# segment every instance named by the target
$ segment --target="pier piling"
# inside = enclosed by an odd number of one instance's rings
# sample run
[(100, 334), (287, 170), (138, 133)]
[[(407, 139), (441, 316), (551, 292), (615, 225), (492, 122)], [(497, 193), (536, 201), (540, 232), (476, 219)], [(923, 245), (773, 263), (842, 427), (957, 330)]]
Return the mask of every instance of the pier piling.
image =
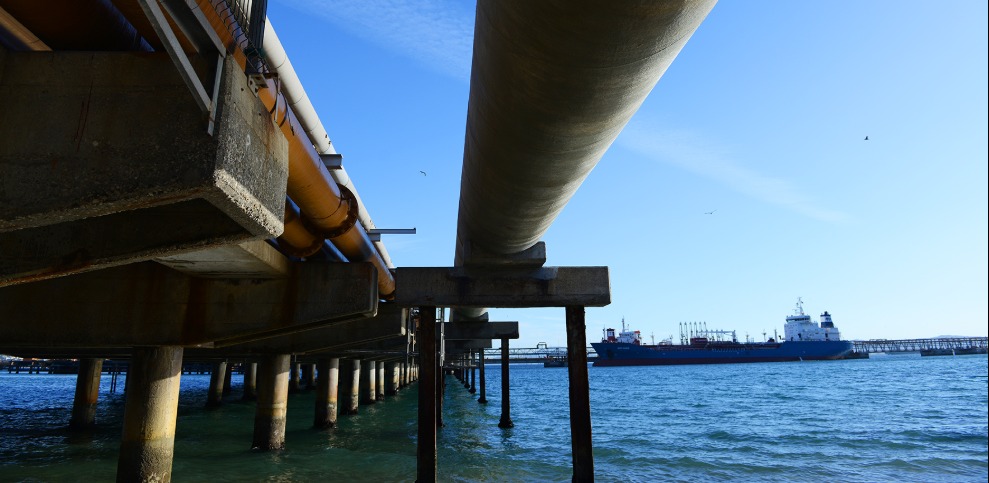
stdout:
[(219, 407), (222, 403), (227, 370), (227, 363), (225, 362), (218, 362), (213, 365), (207, 398), (206, 407), (211, 408)]
[(480, 348), (479, 353), (479, 394), (478, 403), (483, 404), (487, 404), (486, 393), (485, 363), (484, 357), (485, 350)]
[(339, 373), (339, 358), (322, 358), (318, 361), (316, 385), (317, 392), (315, 405), (314, 428), (324, 429), (334, 427), (337, 420), (337, 408)]
[(566, 306), (566, 313), (570, 414), (573, 467), (572, 482), (590, 482), (594, 480), (588, 374), (587, 369), (586, 336), (585, 311), (583, 306)]
[(510, 416), (510, 402), (509, 379), (509, 339), (501, 338), (501, 418), (498, 425), (501, 428), (513, 428), (514, 424)]
[(435, 319), (436, 306), (422, 306), (419, 311), (419, 342), (420, 362), (425, 368), (424, 376), (419, 383), (418, 406), (417, 470), (417, 482), (422, 483), (435, 482), (437, 477), (437, 450), (436, 446), (437, 438), (436, 402), (437, 378), (441, 376), (438, 369)]
[(361, 361), (358, 359), (348, 359), (341, 362), (340, 366), (339, 377), (340, 381), (338, 403), (339, 401), (339, 413), (343, 415), (351, 415), (358, 414), (360, 391), (360, 379)]
[(377, 373), (375, 360), (362, 360), (361, 365), (359, 390), (360, 392), (359, 402), (362, 406), (376, 403), (376, 377)]
[(170, 481), (174, 451), (174, 441), (181, 373), (183, 349), (177, 345), (151, 348), (135, 348), (128, 371), (125, 398), (124, 419), (121, 445), (118, 457), (117, 482), (153, 481), (166, 483)]
[(69, 425), (70, 429), (77, 430), (82, 430), (90, 428), (95, 425), (95, 415), (103, 363), (102, 359), (85, 358), (79, 360), (79, 366), (72, 413)]
[(295, 393), (301, 391), (300, 376), (300, 364), (297, 362), (292, 362), (290, 368), (288, 387), (288, 391), (291, 393)]
[(244, 362), (243, 381), (243, 394), (242, 399), (246, 401), (252, 401), (257, 399), (256, 380), (257, 362)]
[(254, 425), (252, 448), (265, 451), (283, 449), (285, 442), (285, 429), (290, 365), (290, 354), (266, 356), (261, 362), (258, 369), (258, 395)]

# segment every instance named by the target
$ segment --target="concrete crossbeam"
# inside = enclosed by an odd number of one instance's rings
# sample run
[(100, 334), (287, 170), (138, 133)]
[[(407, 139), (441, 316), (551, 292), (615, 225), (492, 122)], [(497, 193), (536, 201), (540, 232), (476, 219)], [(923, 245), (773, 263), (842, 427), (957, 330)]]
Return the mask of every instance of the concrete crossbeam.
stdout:
[(248, 343), (235, 345), (220, 350), (243, 356), (255, 354), (274, 353), (291, 353), (297, 355), (320, 353), (344, 347), (352, 347), (371, 342), (399, 337), (403, 340), (406, 334), (405, 319), (405, 310), (394, 304), (380, 304), (376, 315), (372, 317), (338, 322), (320, 328), (277, 337), (263, 339)]
[(519, 339), (519, 335), (518, 322), (449, 322), (444, 324), (443, 331), (444, 337), (447, 341), (481, 339)]
[(407, 307), (426, 305), (454, 307), (477, 307), (481, 308), (500, 307), (512, 308), (576, 306), (604, 306), (610, 304), (610, 287), (608, 267), (544, 267), (536, 269), (518, 269), (480, 270), (461, 267), (401, 267), (396, 269), (396, 303)]
[(448, 354), (464, 352), (468, 350), (483, 349), (492, 348), (492, 342), (489, 338), (488, 340), (467, 340), (445, 341), (445, 349)]
[(0, 287), (223, 245), (278, 236), (282, 231), (286, 191), (288, 142), (271, 124), (267, 112), (248, 87), (246, 78), (229, 59), (222, 78), (214, 136), (207, 134), (207, 121), (166, 54), (58, 51), (54, 52), (8, 52), (0, 66), (0, 95), (5, 101), (0, 123), (0, 246)]
[(211, 278), (275, 278), (284, 277), (289, 274), (291, 265), (288, 259), (266, 242), (259, 239), (238, 244), (224, 245), (204, 250), (200, 250), (158, 258), (155, 261), (192, 276)]
[(27, 346), (95, 348), (171, 345), (182, 346), (206, 346), (231, 344), (321, 327), (331, 322), (371, 316), (378, 310), (377, 272), (370, 263), (308, 263), (295, 265), (289, 279), (241, 280), (192, 278), (152, 262), (137, 264), (0, 288), (0, 302), (5, 315), (0, 324), (0, 352)]

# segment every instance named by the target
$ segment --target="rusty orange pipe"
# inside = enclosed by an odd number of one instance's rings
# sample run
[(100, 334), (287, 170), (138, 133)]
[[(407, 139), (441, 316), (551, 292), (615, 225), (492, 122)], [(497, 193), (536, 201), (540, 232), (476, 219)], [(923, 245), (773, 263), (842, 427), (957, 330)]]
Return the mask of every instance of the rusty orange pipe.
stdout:
[[(289, 157), (288, 196), (300, 207), (306, 228), (315, 235), (327, 238), (351, 261), (368, 261), (374, 265), (378, 273), (379, 295), (388, 300), (394, 296), (395, 286), (394, 278), (381, 256), (374, 248), (363, 228), (354, 215), (357, 210), (354, 200), (341, 191), (326, 169), (305, 131), (279, 90), (277, 78), (266, 77), (256, 92), (289, 142)], [(242, 48), (247, 43), (242, 30), (234, 24), (233, 16), (225, 2), (214, 0), (197, 0), (197, 4), (237, 64), (243, 69), (247, 66), (247, 57)]]

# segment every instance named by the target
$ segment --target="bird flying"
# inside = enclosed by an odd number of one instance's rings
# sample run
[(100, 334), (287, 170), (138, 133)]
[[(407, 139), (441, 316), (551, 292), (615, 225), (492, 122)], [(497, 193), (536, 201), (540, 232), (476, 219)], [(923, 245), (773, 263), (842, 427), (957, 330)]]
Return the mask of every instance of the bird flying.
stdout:
[(419, 172), (424, 176), (426, 176), (427, 175), (425, 171), (420, 170)]
[(713, 210), (709, 212), (706, 212), (703, 214), (712, 215), (718, 210), (714, 209), (716, 210)]
[(869, 140), (869, 136), (865, 136), (864, 140), (868, 141)]

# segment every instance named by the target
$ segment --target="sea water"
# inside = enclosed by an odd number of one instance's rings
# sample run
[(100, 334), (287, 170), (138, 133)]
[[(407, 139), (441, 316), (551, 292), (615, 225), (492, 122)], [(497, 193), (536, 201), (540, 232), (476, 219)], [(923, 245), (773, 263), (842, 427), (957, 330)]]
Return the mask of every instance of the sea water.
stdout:
[[(595, 471), (597, 481), (740, 481), (795, 482), (848, 481), (985, 482), (989, 477), (989, 435), (986, 355), (932, 357), (874, 355), (867, 360), (715, 365), (589, 368)], [(182, 375), (172, 480), (179, 482), (415, 481), (417, 388), (413, 385), (377, 404), (361, 407), (358, 416), (341, 416), (336, 429), (312, 430), (315, 398), (313, 391), (290, 395), (285, 450), (265, 453), (251, 450), (254, 403), (239, 401), (240, 380), (234, 376), (234, 390), (219, 409), (205, 410), (209, 375)], [(498, 429), (501, 410), (499, 365), (487, 365), (487, 404), (482, 404), (453, 377), (448, 375), (442, 428), (438, 432), (438, 480), (447, 481), (529, 482), (570, 480), (571, 470), (567, 369), (515, 363), (511, 367), (511, 415), (515, 428)], [(123, 409), (123, 393), (109, 393), (109, 376), (103, 377), (95, 431), (80, 436), (67, 431), (75, 383), (75, 376), (0, 373), (0, 481), (114, 481)]]

